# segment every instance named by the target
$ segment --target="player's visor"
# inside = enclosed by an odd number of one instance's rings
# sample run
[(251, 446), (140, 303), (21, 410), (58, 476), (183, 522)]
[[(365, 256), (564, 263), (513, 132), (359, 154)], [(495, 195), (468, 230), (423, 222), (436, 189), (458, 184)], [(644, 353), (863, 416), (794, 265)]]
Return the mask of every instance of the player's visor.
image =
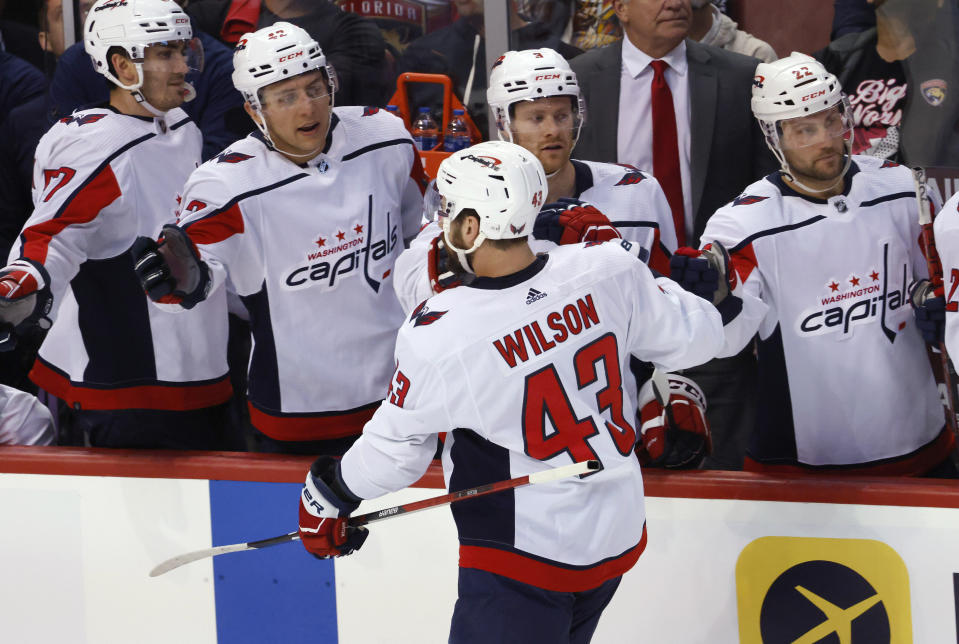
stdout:
[(260, 100), (264, 110), (275, 112), (285, 112), (295, 109), (304, 100), (310, 103), (322, 100), (329, 101), (329, 97), (336, 91), (336, 80), (335, 71), (331, 83), (327, 83), (325, 71), (320, 71), (312, 82), (304, 88), (286, 87), (277, 87), (268, 86), (260, 91)]
[(142, 64), (144, 70), (149, 72), (176, 73), (188, 74), (202, 72), (204, 65), (204, 53), (202, 44), (198, 38), (193, 38), (189, 40), (163, 41), (151, 44), (147, 47)]
[(851, 135), (853, 128), (851, 113), (847, 108), (845, 103), (841, 102), (832, 107), (811, 115), (780, 121), (777, 125), (779, 141), (783, 149), (800, 149), (825, 143), (838, 138), (848, 139)]
[[(545, 98), (517, 102), (511, 105), (510, 127), (514, 133), (525, 135), (542, 135), (549, 131), (575, 133), (581, 124), (582, 118), (580, 111), (573, 108), (571, 101), (546, 102)], [(523, 109), (517, 109), (520, 104), (526, 105)], [(557, 98), (575, 98), (562, 96)]]
[(425, 220), (431, 222), (440, 218), (446, 216), (444, 199), (440, 194), (437, 187), (435, 178), (429, 182), (425, 191), (423, 199), (424, 206), (423, 215)]

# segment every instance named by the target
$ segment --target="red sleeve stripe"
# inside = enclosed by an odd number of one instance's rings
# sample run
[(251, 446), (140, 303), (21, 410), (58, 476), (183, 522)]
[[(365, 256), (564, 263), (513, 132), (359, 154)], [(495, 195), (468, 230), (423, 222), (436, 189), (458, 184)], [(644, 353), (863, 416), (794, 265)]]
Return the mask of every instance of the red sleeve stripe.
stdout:
[(225, 240), (235, 234), (242, 234), (244, 230), (243, 216), (238, 203), (234, 203), (228, 209), (218, 211), (208, 216), (191, 223), (186, 227), (190, 238), (194, 244), (214, 244)]
[(21, 256), (43, 264), (46, 260), (49, 244), (53, 237), (63, 231), (66, 227), (91, 222), (105, 208), (121, 196), (122, 192), (110, 165), (105, 165), (102, 169), (75, 192), (54, 218), (39, 223), (24, 230), (21, 236), (23, 244)]
[(515, 552), (485, 547), (460, 545), (460, 567), (484, 570), (540, 588), (558, 592), (580, 592), (592, 589), (611, 579), (623, 574), (632, 568), (646, 547), (647, 539), (646, 528), (644, 524), (642, 536), (638, 544), (620, 555), (603, 561), (594, 566), (570, 568), (552, 564), (525, 556)]
[[(757, 265), (756, 257), (751, 243), (730, 254), (730, 261), (740, 281), (745, 282)], [(731, 288), (735, 287), (735, 277), (731, 275)]]
[(421, 195), (425, 195), (426, 189), (429, 183), (429, 179), (426, 174), (423, 165), (419, 152), (415, 146), (411, 143), (414, 155), (410, 173), (411, 178), (420, 190)]

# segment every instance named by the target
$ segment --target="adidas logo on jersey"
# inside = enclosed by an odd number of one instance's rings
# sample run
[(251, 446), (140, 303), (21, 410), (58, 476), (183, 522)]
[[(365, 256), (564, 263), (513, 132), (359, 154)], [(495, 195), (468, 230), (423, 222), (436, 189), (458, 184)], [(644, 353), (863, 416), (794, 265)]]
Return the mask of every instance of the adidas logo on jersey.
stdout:
[(533, 288), (530, 288), (527, 295), (526, 304), (528, 305), (533, 303), (547, 296), (547, 294), (539, 291)]

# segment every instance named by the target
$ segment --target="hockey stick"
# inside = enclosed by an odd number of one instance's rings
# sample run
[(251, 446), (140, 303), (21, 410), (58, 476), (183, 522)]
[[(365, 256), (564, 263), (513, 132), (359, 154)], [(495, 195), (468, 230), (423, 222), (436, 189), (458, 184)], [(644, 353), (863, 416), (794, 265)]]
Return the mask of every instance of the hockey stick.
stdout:
[[(915, 186), (919, 220), (924, 248), (924, 252), (930, 281), (943, 284), (943, 272), (935, 242), (933, 224), (933, 205), (929, 197), (926, 173), (925, 168), (916, 167), (912, 169)], [(942, 377), (947, 390), (947, 405), (946, 420), (948, 426), (959, 443), (959, 430), (956, 419), (956, 403), (949, 363), (949, 359), (944, 342), (939, 342), (937, 346), (941, 363)], [(954, 451), (953, 460), (959, 464), (959, 455)]]
[[(406, 514), (528, 485), (542, 484), (602, 469), (598, 460), (588, 460), (507, 480), (478, 486), (439, 496), (396, 506), (349, 518), (348, 525), (356, 527)], [(156, 577), (191, 562), (228, 553), (264, 548), (298, 540), (298, 531), (267, 539), (243, 543), (213, 547), (182, 554), (162, 562), (150, 571), (149, 576)]]

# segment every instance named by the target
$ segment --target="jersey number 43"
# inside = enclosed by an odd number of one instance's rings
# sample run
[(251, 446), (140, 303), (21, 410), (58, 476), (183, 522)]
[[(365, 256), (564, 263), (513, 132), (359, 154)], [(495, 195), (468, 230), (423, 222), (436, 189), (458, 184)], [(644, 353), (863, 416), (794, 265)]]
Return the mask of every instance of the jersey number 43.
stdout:
[[(553, 364), (549, 364), (526, 377), (523, 416), (523, 431), (526, 454), (539, 460), (547, 460), (566, 451), (575, 462), (600, 458), (587, 440), (601, 432), (591, 417), (577, 418), (565, 389)], [(599, 412), (609, 412), (610, 421), (605, 421), (604, 425), (619, 453), (625, 457), (633, 450), (636, 438), (635, 430), (623, 415), (622, 378), (615, 335), (608, 333), (578, 350), (572, 360), (579, 390), (596, 382), (601, 372), (606, 375), (606, 385), (595, 394)]]

